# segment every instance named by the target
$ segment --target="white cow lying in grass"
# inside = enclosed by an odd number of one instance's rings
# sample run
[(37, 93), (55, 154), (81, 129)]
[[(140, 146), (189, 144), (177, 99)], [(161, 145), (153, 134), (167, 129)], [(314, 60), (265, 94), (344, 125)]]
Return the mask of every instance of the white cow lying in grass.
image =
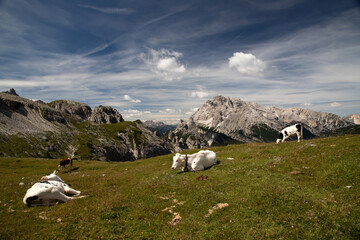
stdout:
[(287, 127), (280, 131), (280, 133), (278, 138), (276, 142), (277, 143), (286, 141), (289, 138), (293, 136), (297, 135), (298, 138), (298, 142), (300, 142), (303, 137), (303, 128), (301, 123), (300, 123)]
[(175, 168), (183, 167), (184, 172), (185, 171), (198, 171), (203, 170), (209, 168), (215, 164), (217, 163), (216, 153), (212, 151), (208, 150), (202, 150), (198, 152), (193, 154), (188, 155), (184, 155), (177, 152), (173, 159), (172, 169), (177, 169)]
[(81, 192), (71, 188), (58, 176), (56, 174), (56, 169), (53, 173), (48, 175), (41, 178), (42, 181), (34, 184), (31, 188), (27, 190), (25, 197), (23, 199), (23, 203), (30, 207), (31, 206), (39, 206), (39, 205), (43, 206), (56, 204), (58, 202), (66, 202), (69, 200), (71, 200), (84, 197), (84, 196), (79, 197)]

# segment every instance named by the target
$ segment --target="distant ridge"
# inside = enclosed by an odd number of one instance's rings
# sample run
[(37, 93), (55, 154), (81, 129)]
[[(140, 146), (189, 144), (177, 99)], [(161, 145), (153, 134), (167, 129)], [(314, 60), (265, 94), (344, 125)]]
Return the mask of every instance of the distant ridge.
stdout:
[(360, 114), (352, 114), (345, 116), (344, 119), (357, 125), (360, 125)]

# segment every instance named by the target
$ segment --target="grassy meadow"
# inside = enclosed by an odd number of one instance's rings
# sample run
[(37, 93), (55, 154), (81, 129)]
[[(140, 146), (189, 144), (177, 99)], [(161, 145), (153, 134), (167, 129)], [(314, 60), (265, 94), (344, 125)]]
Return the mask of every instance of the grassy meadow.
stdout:
[[(360, 135), (348, 135), (339, 137), (319, 138), (300, 142), (292, 141), (281, 144), (267, 143), (247, 144), (210, 148), (216, 152), (220, 163), (205, 171), (180, 173), (180, 169), (171, 170), (172, 155), (162, 156), (129, 162), (74, 161), (74, 166), (61, 171), (57, 174), (75, 189), (80, 191), (87, 197), (52, 206), (28, 208), (21, 202), (27, 190), (44, 175), (51, 173), (56, 167), (59, 160), (18, 158), (0, 158), (0, 239), (212, 239), (360, 239)], [(183, 153), (192, 153), (198, 150), (190, 150)]]

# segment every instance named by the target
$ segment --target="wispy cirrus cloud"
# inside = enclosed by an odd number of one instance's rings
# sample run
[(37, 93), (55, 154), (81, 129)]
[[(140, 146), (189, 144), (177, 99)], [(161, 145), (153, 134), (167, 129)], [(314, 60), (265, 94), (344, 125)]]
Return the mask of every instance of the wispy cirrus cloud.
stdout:
[(80, 7), (94, 10), (102, 13), (109, 14), (113, 14), (126, 15), (131, 14), (135, 12), (133, 9), (123, 8), (107, 8), (99, 7), (88, 5), (77, 5)]

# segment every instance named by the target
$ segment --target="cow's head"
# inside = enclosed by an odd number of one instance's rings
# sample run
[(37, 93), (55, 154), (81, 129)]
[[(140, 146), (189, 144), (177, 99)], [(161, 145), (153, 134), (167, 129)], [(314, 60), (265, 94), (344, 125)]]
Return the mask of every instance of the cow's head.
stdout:
[(184, 155), (179, 154), (181, 153), (176, 153), (174, 157), (173, 158), (173, 163), (171, 168), (174, 169), (181, 167), (184, 167), (185, 165), (185, 159)]
[(282, 132), (280, 132), (279, 136), (276, 142), (276, 144), (277, 144), (282, 141), (284, 136)]
[(28, 207), (33, 206), (40, 206), (51, 205), (55, 204), (57, 200), (53, 198), (52, 199), (53, 194), (52, 192), (53, 188), (49, 187), (50, 184), (47, 182), (39, 182), (41, 183), (36, 183), (29, 189), (27, 191), (23, 199), (23, 203), (27, 205)]
[(42, 177), (41, 179), (42, 181), (46, 180), (50, 180), (62, 182), (64, 183), (64, 181), (58, 176), (55, 174), (59, 171), (56, 170), (52, 173)]

